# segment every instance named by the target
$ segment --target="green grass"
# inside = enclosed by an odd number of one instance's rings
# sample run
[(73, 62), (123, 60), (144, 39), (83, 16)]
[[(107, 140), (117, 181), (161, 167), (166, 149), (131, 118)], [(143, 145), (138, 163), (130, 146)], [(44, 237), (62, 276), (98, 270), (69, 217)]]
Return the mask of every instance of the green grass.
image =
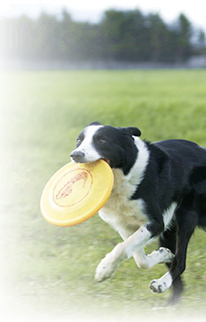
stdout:
[[(69, 155), (75, 145), (76, 135), (89, 123), (97, 120), (105, 124), (116, 126), (136, 126), (141, 129), (143, 138), (153, 141), (172, 138), (182, 138), (194, 141), (206, 147), (206, 70), (157, 70), (153, 71), (86, 71), (10, 72), (2, 74), (3, 100), (1, 106), (2, 133), (1, 150), (2, 168), (1, 217), (3, 246), (0, 253), (3, 260), (2, 273), (4, 306), (9, 316), (14, 314), (28, 320), (46, 318), (51, 319), (67, 317), (68, 322), (82, 315), (84, 319), (104, 320), (110, 318), (114, 321), (142, 316), (158, 320), (161, 316), (192, 317), (198, 312), (198, 317), (205, 313), (206, 289), (206, 257), (204, 253), (205, 237), (204, 232), (197, 230), (191, 241), (188, 253), (187, 269), (183, 276), (186, 284), (181, 306), (175, 311), (151, 309), (165, 302), (169, 295), (170, 291), (160, 296), (150, 293), (148, 286), (150, 281), (161, 276), (167, 270), (163, 265), (159, 265), (148, 271), (139, 270), (132, 259), (122, 263), (113, 277), (104, 283), (94, 284), (93, 279), (95, 269), (102, 257), (114, 247), (121, 240), (117, 233), (96, 215), (85, 223), (74, 227), (62, 228), (52, 226), (43, 219), (39, 209), (39, 202), (43, 188), (51, 175), (70, 160)], [(153, 244), (147, 247), (148, 252), (156, 248), (158, 244)]]

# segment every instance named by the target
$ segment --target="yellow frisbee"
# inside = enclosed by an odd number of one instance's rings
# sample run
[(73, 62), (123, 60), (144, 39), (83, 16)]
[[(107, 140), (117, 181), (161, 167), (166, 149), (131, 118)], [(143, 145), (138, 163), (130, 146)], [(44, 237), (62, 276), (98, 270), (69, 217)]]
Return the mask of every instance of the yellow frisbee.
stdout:
[(96, 214), (104, 205), (108, 199), (111, 193), (113, 185), (113, 174), (109, 165), (104, 160), (97, 160), (99, 161), (88, 163), (69, 163), (57, 171), (48, 182), (43, 191), (41, 198), (40, 206), (43, 217), (49, 222), (54, 225), (61, 226), (71, 226), (79, 224), (87, 220)]

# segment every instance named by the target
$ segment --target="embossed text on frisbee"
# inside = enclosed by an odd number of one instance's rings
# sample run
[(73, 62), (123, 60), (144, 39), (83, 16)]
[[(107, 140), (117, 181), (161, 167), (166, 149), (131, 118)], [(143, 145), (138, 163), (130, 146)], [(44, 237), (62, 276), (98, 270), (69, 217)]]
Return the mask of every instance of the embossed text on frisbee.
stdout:
[(67, 171), (57, 182), (54, 188), (53, 193), (53, 200), (58, 206), (63, 207), (70, 207), (75, 205), (83, 201), (87, 196), (88, 195), (93, 184), (93, 179), (92, 175), (90, 171), (83, 168), (78, 168), (76, 169)]

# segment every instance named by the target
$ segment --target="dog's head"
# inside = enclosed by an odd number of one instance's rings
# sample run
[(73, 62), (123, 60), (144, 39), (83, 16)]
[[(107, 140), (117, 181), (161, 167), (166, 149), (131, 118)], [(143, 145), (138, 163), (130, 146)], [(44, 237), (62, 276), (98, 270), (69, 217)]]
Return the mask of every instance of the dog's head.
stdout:
[(79, 135), (76, 142), (76, 148), (70, 155), (73, 162), (85, 163), (92, 162), (102, 159), (106, 161), (112, 168), (122, 168), (123, 172), (126, 174), (134, 163), (137, 156), (137, 148), (134, 141), (134, 136), (140, 136), (141, 134), (140, 130), (134, 127), (122, 128), (117, 128), (110, 126), (104, 126), (97, 122), (93, 122), (83, 129)]

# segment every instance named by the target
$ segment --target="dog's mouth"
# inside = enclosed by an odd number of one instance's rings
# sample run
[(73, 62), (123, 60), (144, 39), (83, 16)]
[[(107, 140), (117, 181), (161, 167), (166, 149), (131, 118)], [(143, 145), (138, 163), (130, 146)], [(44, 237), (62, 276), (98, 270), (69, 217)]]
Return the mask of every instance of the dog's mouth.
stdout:
[(110, 165), (110, 159), (108, 158), (102, 158), (102, 160), (104, 160), (106, 162)]

